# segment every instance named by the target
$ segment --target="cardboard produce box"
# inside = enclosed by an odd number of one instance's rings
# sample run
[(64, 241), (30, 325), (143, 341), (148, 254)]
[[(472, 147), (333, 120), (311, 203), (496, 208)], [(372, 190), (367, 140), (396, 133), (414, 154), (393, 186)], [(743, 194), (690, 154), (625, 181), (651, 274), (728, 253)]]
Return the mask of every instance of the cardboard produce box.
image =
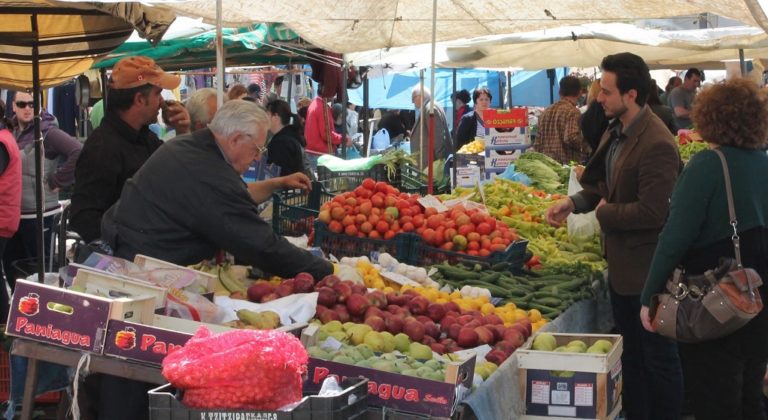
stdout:
[(315, 393), (304, 391), (304, 398), (294, 407), (290, 409), (271, 411), (259, 411), (215, 409), (201, 409), (189, 408), (181, 401), (183, 392), (176, 390), (169, 384), (160, 387), (149, 391), (149, 400), (150, 420), (218, 420), (296, 420), (351, 419), (366, 411), (368, 399), (366, 390), (368, 381), (363, 378), (348, 378), (339, 383), (343, 388), (342, 394), (326, 397), (319, 396)]
[(528, 112), (527, 108), (516, 108), (509, 110), (488, 110), (484, 112), (484, 118), (485, 126), (488, 130), (488, 134), (484, 137), (486, 150), (490, 149), (507, 147), (512, 146), (526, 146), (531, 144), (530, 131), (528, 128)]
[[(150, 323), (145, 324), (115, 320), (110, 320), (107, 329), (106, 339), (104, 345), (104, 354), (120, 358), (133, 360), (152, 365), (161, 365), (163, 360), (168, 354), (181, 348), (195, 333), (203, 325), (216, 334), (235, 329), (227, 326), (205, 323), (160, 315), (155, 315)], [(284, 326), (276, 329), (298, 336), (307, 324), (303, 323)]]
[(451, 184), (453, 188), (458, 187), (473, 187), (483, 180), (485, 169), (485, 157), (481, 154), (458, 154), (454, 156), (454, 163), (451, 175)]
[(485, 168), (486, 172), (498, 169), (505, 170), (510, 164), (514, 163), (527, 148), (527, 146), (521, 146), (523, 147), (518, 147), (507, 150), (487, 149), (485, 151)]
[(150, 321), (154, 314), (155, 296), (149, 295), (110, 298), (97, 296), (23, 280), (17, 280), (6, 328), (6, 334), (74, 349), (80, 351), (87, 351), (102, 354), (108, 319), (127, 320), (141, 323)]
[(155, 297), (155, 309), (165, 309), (167, 302), (167, 289), (145, 282), (120, 275), (97, 270), (86, 267), (73, 264), (76, 269), (75, 276), (73, 280), (71, 288), (75, 290), (82, 290), (86, 293), (96, 295), (114, 297), (120, 297), (146, 295), (150, 295)]
[(606, 353), (585, 353), (544, 351), (532, 350), (532, 344), (540, 332), (527, 341), (524, 346), (516, 350), (519, 366), (521, 390), (521, 398), (526, 402), (526, 419), (614, 419), (621, 409), (622, 374), (621, 357), (624, 344), (621, 335), (579, 334), (549, 333), (556, 338), (556, 347), (563, 346), (574, 340), (582, 340), (588, 347), (600, 340), (609, 340), (613, 347)]

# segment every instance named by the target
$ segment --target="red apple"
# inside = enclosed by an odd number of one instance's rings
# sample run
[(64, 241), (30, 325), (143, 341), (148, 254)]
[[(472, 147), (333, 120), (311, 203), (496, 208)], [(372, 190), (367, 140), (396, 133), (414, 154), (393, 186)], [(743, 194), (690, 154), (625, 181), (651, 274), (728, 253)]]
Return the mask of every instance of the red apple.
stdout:
[(437, 342), (433, 337), (426, 335), (422, 338), (421, 343), (428, 346), (430, 346), (432, 344)]
[(425, 330), (423, 324), (415, 320), (407, 319), (403, 327), (403, 332), (413, 341), (421, 342), (425, 334)]
[(510, 342), (514, 344), (518, 347), (522, 346), (525, 341), (524, 335), (519, 328), (514, 328), (514, 324), (513, 326), (506, 328), (502, 335), (501, 340)]
[(381, 317), (375, 316), (371, 316), (365, 320), (365, 324), (370, 326), (374, 331), (380, 332), (385, 330), (385, 321)]
[(377, 290), (367, 293), (366, 295), (373, 306), (375, 306), (381, 309), (386, 309), (388, 302), (386, 296), (382, 291)]
[(458, 345), (465, 348), (469, 348), (477, 346), (478, 340), (479, 338), (477, 332), (473, 328), (467, 327), (462, 327), (459, 332), (458, 337), (456, 340)]
[(264, 303), (275, 300), (280, 298), (280, 296), (273, 292), (266, 295), (262, 296), (260, 303)]
[(403, 319), (396, 316), (391, 316), (386, 318), (385, 322), (386, 326), (386, 330), (392, 334), (395, 335), (403, 331), (404, 323)]
[(488, 324), (484, 326), (486, 327), (493, 332), (494, 336), (494, 342), (502, 340), (503, 334), (506, 330), (506, 329), (507, 328), (502, 325)]
[(420, 295), (418, 295), (413, 297), (410, 301), (407, 306), (411, 313), (415, 315), (421, 315), (426, 314), (427, 309), (430, 303), (428, 299)]
[(502, 340), (495, 344), (494, 349), (503, 351), (507, 356), (511, 355), (519, 346), (515, 345), (515, 343), (508, 341), (506, 341)]
[(460, 323), (456, 322), (450, 326), (449, 330), (447, 334), (448, 337), (454, 340), (458, 340), (459, 334), (461, 330), (463, 327)]
[(351, 315), (356, 315), (361, 316), (366, 313), (367, 309), (371, 306), (368, 298), (361, 294), (353, 294), (347, 298), (346, 303), (348, 310)]
[(483, 324), (499, 325), (503, 325), (503, 320), (496, 315), (494, 314), (488, 314), (483, 317)]
[(335, 312), (332, 310), (327, 310), (319, 314), (318, 319), (324, 324), (334, 320), (340, 321), (339, 315)]
[(437, 343), (434, 343), (430, 344), (431, 349), (435, 352), (440, 354), (444, 354), (445, 352), (445, 345), (435, 342)]
[(363, 318), (365, 319), (369, 317), (370, 316), (378, 316), (382, 318), (384, 318), (383, 314), (384, 312), (378, 308), (374, 306), (369, 306), (371, 307), (368, 307), (365, 313)]
[(345, 281), (338, 283), (333, 286), (333, 290), (337, 292), (338, 296), (337, 300), (339, 303), (343, 303), (352, 295), (352, 291), (351, 282)]
[(430, 303), (427, 308), (426, 314), (435, 322), (438, 323), (444, 318), (446, 313), (445, 309), (443, 305), (438, 303)]
[(332, 288), (335, 285), (341, 282), (341, 279), (337, 276), (333, 274), (332, 274), (325, 276), (316, 286), (316, 287), (320, 287), (327, 286)]
[(290, 295), (294, 293), (294, 287), (295, 283), (294, 279), (289, 279), (282, 282), (276, 287), (275, 292), (278, 296), (283, 297)]
[(474, 329), (478, 337), (478, 345), (489, 344), (489, 345), (493, 344), (494, 340), (494, 335), (491, 330), (484, 326), (479, 326)]
[(336, 304), (337, 300), (337, 294), (332, 288), (328, 287), (321, 287), (317, 289), (318, 295), (318, 301), (317, 299), (318, 304), (323, 305), (330, 308)]
[(458, 314), (461, 314), (461, 310), (457, 303), (453, 302), (454, 301), (449, 301), (444, 304), (446, 312), (447, 313), (452, 311)]
[(315, 284), (314, 279), (311, 274), (304, 272), (298, 273), (295, 277), (295, 282), (294, 289), (295, 293), (309, 293), (313, 291)]
[(274, 292), (274, 286), (268, 282), (264, 281), (257, 281), (247, 289), (247, 297), (249, 301), (258, 303), (264, 295)]
[(386, 294), (386, 298), (388, 305), (392, 305), (403, 306), (407, 303), (408, 299), (403, 295), (398, 292), (391, 292)]
[(424, 323), (429, 322), (433, 322), (428, 316), (424, 315), (417, 315), (416, 314), (415, 319), (424, 324)]
[(457, 322), (463, 325), (464, 325), (474, 320), (474, 319), (475, 318), (470, 315), (462, 315), (457, 318)]
[(492, 351), (488, 353), (485, 357), (486, 360), (500, 366), (507, 358), (508, 357), (503, 351), (499, 350), (492, 350)]
[(342, 304), (336, 304), (331, 310), (336, 312), (339, 316), (339, 320), (343, 323), (351, 321), (350, 320), (350, 315), (346, 306)]
[(431, 321), (430, 321), (423, 323), (425, 331), (425, 334), (434, 338), (437, 339), (440, 337), (440, 330), (438, 326), (438, 325)]
[(439, 342), (442, 344), (447, 348), (454, 346), (456, 346), (456, 342), (452, 339), (447, 337), (442, 339)]
[(473, 328), (478, 327), (482, 325), (480, 321), (475, 319), (465, 324), (462, 325), (466, 327)]
[(532, 330), (532, 326), (530, 320), (527, 318), (522, 318), (516, 322), (516, 324), (520, 324), (524, 326), (526, 329), (525, 338), (527, 338), (531, 336)]
[(447, 334), (449, 330), (450, 326), (456, 323), (456, 319), (452, 317), (444, 317), (441, 321), (439, 325), (440, 325), (440, 330), (447, 335)]
[(352, 293), (354, 294), (365, 295), (367, 292), (367, 287), (364, 285), (359, 283), (355, 283), (351, 285), (352, 289)]

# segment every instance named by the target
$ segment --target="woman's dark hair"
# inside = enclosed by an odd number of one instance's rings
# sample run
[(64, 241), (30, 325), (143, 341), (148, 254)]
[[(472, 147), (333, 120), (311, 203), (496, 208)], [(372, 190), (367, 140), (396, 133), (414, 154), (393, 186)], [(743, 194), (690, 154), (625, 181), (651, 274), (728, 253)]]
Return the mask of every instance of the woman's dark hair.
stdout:
[(606, 56), (602, 61), (600, 66), (603, 72), (610, 72), (616, 74), (616, 83), (619, 93), (624, 94), (633, 89), (636, 91), (637, 95), (635, 101), (637, 105), (642, 107), (646, 102), (650, 88), (651, 80), (649, 69), (647, 65), (642, 58), (634, 54), (625, 52)]
[(464, 104), (468, 104), (470, 101), (470, 97), (469, 92), (465, 89), (459, 90), (461, 91), (456, 92), (456, 98), (461, 100)]
[[(279, 99), (269, 101), (266, 106), (266, 111), (271, 114), (277, 115), (280, 119), (281, 123), (285, 126), (292, 125), (297, 128), (301, 128), (298, 116), (292, 113), (289, 105), (286, 101)], [(291, 119), (293, 116), (293, 124), (291, 124)]]
[(649, 105), (662, 105), (658, 91), (660, 90), (653, 79), (649, 88), (648, 98), (646, 103)]
[(673, 76), (671, 77), (670, 77), (667, 84), (665, 88), (665, 92), (669, 93), (673, 90), (677, 81), (681, 81), (679, 82), (682, 83), (682, 79), (679, 79), (681, 78), (677, 76)]
[(479, 98), (481, 94), (486, 94), (489, 98), (490, 100), (494, 99), (490, 91), (487, 87), (480, 87), (476, 89), (475, 89), (472, 96), (473, 102), (476, 102), (478, 98)]
[(125, 89), (119, 89), (109, 88), (107, 96), (107, 111), (123, 111), (127, 110), (132, 106), (136, 93), (140, 93), (145, 97), (149, 97), (154, 87), (151, 83), (133, 88)]

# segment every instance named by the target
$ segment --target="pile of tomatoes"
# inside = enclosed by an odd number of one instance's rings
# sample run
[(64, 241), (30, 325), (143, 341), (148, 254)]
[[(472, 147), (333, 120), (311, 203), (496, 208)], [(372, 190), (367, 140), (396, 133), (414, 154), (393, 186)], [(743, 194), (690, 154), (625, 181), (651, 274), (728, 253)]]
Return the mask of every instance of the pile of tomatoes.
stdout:
[(423, 208), (419, 201), (420, 195), (403, 193), (391, 185), (368, 178), (352, 191), (343, 193), (323, 205), (320, 210), (318, 220), (328, 225), (328, 229), (332, 232), (365, 238), (390, 240), (400, 233), (416, 233), (429, 245), (450, 251), (462, 252), (475, 256), (487, 256), (496, 251), (503, 251), (511, 243), (519, 238), (515, 231), (479, 209), (467, 209), (461, 204), (455, 205), (448, 211), (440, 213), (434, 208)]

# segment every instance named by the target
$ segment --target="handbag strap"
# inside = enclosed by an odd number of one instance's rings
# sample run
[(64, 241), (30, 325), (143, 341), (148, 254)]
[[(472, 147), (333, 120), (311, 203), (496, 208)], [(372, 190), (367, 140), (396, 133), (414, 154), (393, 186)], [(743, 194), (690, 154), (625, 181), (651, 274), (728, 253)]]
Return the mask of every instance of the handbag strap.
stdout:
[(733, 229), (732, 241), (734, 246), (734, 251), (737, 267), (742, 269), (742, 263), (740, 251), (740, 238), (738, 234), (737, 225), (738, 223), (736, 217), (733, 195), (729, 171), (726, 159), (722, 151), (717, 148), (713, 149), (713, 150), (718, 156), (721, 162), (725, 183), (725, 187), (728, 207), (729, 215), (729, 223)]

